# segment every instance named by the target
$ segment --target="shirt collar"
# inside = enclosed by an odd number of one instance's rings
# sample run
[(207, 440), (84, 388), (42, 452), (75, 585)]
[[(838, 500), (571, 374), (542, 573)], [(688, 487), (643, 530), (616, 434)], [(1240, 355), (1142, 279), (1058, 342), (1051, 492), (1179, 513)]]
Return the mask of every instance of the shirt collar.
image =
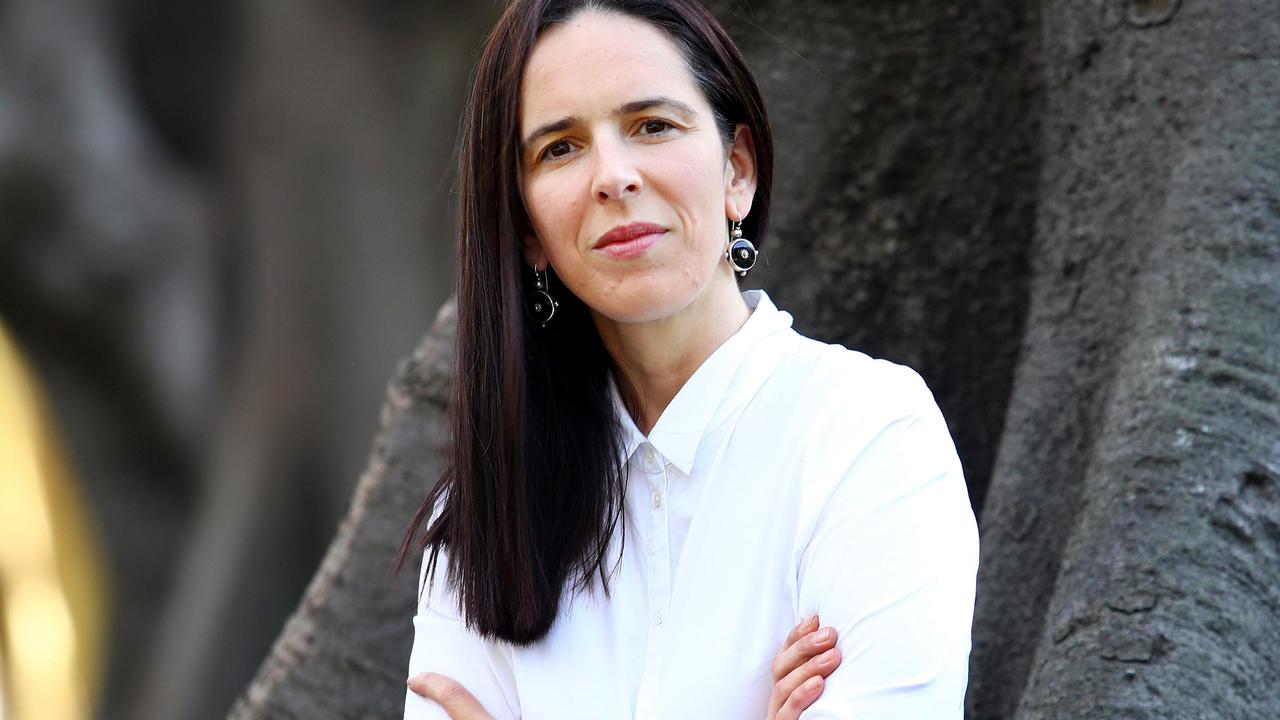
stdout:
[(696, 452), (704, 434), (715, 425), (712, 421), (738, 399), (744, 399), (754, 393), (755, 387), (734, 387), (731, 396), (728, 392), (751, 347), (764, 338), (791, 327), (792, 317), (788, 312), (778, 310), (764, 290), (748, 290), (741, 295), (752, 312), (742, 327), (711, 354), (686, 382), (663, 412), (647, 438), (641, 433), (626, 409), (611, 374), (610, 383), (616, 414), (622, 429), (622, 462), (627, 461), (641, 444), (647, 441), (669, 461), (687, 475), (691, 473)]

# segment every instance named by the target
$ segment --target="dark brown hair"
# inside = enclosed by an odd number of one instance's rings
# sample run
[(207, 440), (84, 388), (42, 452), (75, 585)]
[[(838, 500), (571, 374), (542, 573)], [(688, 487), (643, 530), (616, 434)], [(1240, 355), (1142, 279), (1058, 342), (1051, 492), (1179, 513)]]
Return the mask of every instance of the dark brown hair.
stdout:
[(531, 230), (520, 192), (520, 86), (529, 53), (544, 30), (586, 8), (617, 13), (649, 22), (673, 39), (710, 106), (722, 138), (729, 142), (738, 122), (750, 128), (756, 155), (757, 189), (752, 212), (743, 222), (743, 233), (759, 246), (765, 240), (773, 166), (772, 136), (762, 96), (741, 54), (718, 22), (694, 0), (513, 0), (492, 31), (477, 64), (461, 127), (458, 177), (457, 330), (449, 414), (450, 444), (447, 470), (419, 508), (403, 537), (395, 568), (401, 570), (410, 552), (430, 549), (428, 572), (434, 572), (440, 549), (448, 551), (447, 579), (457, 591), (461, 612), (469, 627), (483, 636), (525, 646), (539, 640), (551, 630), (566, 583), (581, 592), (598, 573), (608, 593), (608, 546), (622, 519), (626, 477), (619, 451), (620, 433), (609, 390), (611, 361), (599, 338), (588, 309), (561, 284), (552, 286), (562, 305), (545, 330), (527, 319), (522, 305), (532, 279), (522, 258), (520, 238)]

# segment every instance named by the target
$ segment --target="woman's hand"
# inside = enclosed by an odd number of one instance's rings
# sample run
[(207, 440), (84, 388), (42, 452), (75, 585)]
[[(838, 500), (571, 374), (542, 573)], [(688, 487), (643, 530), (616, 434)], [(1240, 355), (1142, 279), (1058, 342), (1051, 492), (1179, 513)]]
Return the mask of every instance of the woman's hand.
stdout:
[(493, 720), (491, 715), (487, 712), (477, 699), (458, 682), (448, 677), (433, 673), (420, 673), (410, 678), (407, 684), (410, 690), (419, 695), (436, 702), (443, 708), (452, 720)]
[[(770, 699), (767, 720), (794, 720), (821, 695), (825, 678), (838, 667), (841, 661), (839, 650), (835, 647), (837, 636), (835, 628), (819, 628), (816, 614), (792, 630), (786, 638), (783, 649), (776, 655), (773, 667), (774, 687)], [(414, 693), (436, 702), (447, 712), (451, 720), (493, 720), (483, 706), (463, 686), (451, 678), (433, 673), (421, 673), (409, 679), (408, 686)]]
[(834, 628), (819, 628), (818, 617), (815, 615), (792, 630), (786, 638), (783, 649), (776, 655), (772, 670), (775, 682), (770, 699), (767, 720), (794, 720), (821, 695), (825, 680), (841, 663), (840, 651), (835, 647), (837, 634)]

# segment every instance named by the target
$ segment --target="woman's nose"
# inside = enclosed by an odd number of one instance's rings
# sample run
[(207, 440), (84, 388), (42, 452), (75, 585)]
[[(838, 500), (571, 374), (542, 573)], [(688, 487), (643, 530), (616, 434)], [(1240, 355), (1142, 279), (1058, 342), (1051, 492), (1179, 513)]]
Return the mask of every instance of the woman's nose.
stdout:
[(622, 139), (610, 138), (598, 141), (595, 147), (595, 162), (592, 183), (592, 194), (598, 202), (621, 199), (637, 194), (641, 189), (643, 184), (630, 150)]

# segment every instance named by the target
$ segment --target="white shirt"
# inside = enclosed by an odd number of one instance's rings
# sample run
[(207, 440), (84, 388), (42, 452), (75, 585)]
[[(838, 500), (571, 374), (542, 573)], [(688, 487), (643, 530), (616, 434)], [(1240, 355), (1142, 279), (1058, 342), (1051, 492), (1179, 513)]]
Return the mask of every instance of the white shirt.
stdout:
[[(907, 367), (800, 336), (762, 290), (743, 293), (753, 312), (742, 328), (706, 359), (667, 407), (646, 439), (614, 396), (625, 437), (627, 527), (620, 567), (605, 598), (597, 577), (590, 593), (567, 595), (548, 637), (526, 649), (482, 639), (465, 629), (440, 567), (420, 599), (408, 675), (430, 670), (459, 680), (496, 719), (545, 720), (636, 718), (646, 720), (764, 718), (772, 685), (771, 664), (791, 628), (814, 613), (837, 630), (843, 660), (803, 719), (962, 718), (978, 557), (978, 532), (952, 439), (932, 395), (919, 375)], [(405, 720), (448, 717), (435, 703), (407, 692)]]

